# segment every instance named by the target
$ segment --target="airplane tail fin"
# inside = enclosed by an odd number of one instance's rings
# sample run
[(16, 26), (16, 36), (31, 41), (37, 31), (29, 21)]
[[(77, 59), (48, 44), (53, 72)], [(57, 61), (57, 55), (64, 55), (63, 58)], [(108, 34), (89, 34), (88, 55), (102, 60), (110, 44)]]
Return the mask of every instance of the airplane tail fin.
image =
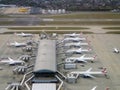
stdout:
[(14, 36), (15, 35), (18, 33), (14, 32)]
[(86, 41), (88, 42), (88, 46), (92, 45), (89, 43), (92, 41)]
[(10, 46), (10, 41), (8, 40), (6, 44), (8, 46)]
[(8, 41), (7, 46), (10, 46), (10, 43)]
[(88, 49), (88, 51), (91, 51), (92, 50), (90, 46)]
[(109, 90), (109, 87), (108, 87), (104, 90)]
[(96, 55), (93, 57), (95, 61), (96, 58), (98, 56)]
[(104, 69), (101, 71), (104, 75), (105, 74), (107, 73), (106, 68), (102, 68)]
[(80, 37), (84, 36), (83, 35), (82, 31), (81, 33), (80, 31)]
[(85, 37), (86, 41), (88, 41), (88, 36)]

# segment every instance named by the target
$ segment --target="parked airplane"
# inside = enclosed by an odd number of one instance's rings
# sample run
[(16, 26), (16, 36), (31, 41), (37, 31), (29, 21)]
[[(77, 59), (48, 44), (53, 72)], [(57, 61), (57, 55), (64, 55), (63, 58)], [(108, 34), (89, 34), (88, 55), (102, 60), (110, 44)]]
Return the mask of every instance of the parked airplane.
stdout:
[(76, 42), (83, 41), (87, 40), (87, 38), (83, 38), (77, 37), (74, 38), (70, 37), (71, 38), (67, 38), (63, 39), (63, 42), (71, 42), (69, 41)]
[(25, 43), (19, 43), (15, 41), (14, 43), (8, 43), (9, 46), (20, 47), (24, 47), (28, 45)]
[(0, 66), (0, 70), (3, 70), (2, 66), (1, 68)]
[(66, 47), (76, 47), (87, 46), (90, 44), (88, 43), (76, 42), (78, 43), (67, 43), (63, 46)]
[(82, 36), (82, 33), (78, 34), (74, 33), (70, 34), (64, 34), (64, 37), (77, 37)]
[(80, 57), (70, 57), (65, 59), (66, 64), (67, 63), (72, 63), (70, 62), (74, 63), (77, 62), (82, 62), (87, 63), (85, 62), (89, 61), (93, 62), (95, 60), (96, 56), (96, 55), (93, 57), (85, 57), (85, 54)]
[(17, 59), (19, 60), (14, 60), (11, 58), (9, 56), (7, 60), (1, 60), (0, 63), (3, 63), (11, 65), (24, 64), (25, 62), (21, 60)]
[(22, 33), (15, 33), (15, 35), (25, 37), (32, 37), (34, 35), (30, 33), (26, 33), (20, 32)]
[(70, 49), (65, 52), (67, 54), (75, 54), (73, 53), (78, 54), (82, 54), (84, 52), (89, 52), (93, 49), (88, 48), (90, 49), (84, 49), (81, 48), (77, 49)]
[(105, 68), (101, 71), (90, 71), (93, 69), (91, 68), (86, 71), (74, 71), (70, 73), (72, 74), (83, 75), (86, 79), (86, 77), (95, 78), (93, 75), (106, 75), (107, 71), (106, 73), (106, 68)]
[[(97, 86), (95, 86), (90, 90), (96, 90)], [(109, 90), (109, 87), (108, 87), (104, 90)]]
[(96, 90), (97, 86), (95, 86), (90, 90)]
[(113, 52), (115, 53), (119, 53), (120, 51), (116, 48), (112, 48), (114, 49)]

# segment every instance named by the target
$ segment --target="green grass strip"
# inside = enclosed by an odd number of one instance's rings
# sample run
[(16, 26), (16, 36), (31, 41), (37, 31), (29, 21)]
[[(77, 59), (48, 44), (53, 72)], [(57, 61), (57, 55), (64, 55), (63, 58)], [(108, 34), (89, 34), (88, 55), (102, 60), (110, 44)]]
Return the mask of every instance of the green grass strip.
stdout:
[(80, 27), (18, 27), (16, 28), (9, 28), (7, 29), (16, 30), (79, 30), (84, 29), (88, 29), (90, 28)]
[(49, 21), (45, 22), (41, 22), (40, 25), (120, 25), (120, 21), (91, 21), (87, 20), (89, 21), (75, 21), (77, 22), (73, 21), (57, 21), (47, 22)]
[(55, 15), (51, 15), (39, 16), (41, 17), (48, 18), (52, 18), (57, 19), (58, 17), (58, 19), (62, 18), (63, 20), (63, 18), (68, 19), (77, 19), (75, 18), (82, 19), (120, 19), (120, 14), (118, 13), (113, 13), (99, 12), (80, 12), (82, 13), (78, 12), (80, 13), (75, 13), (63, 14)]
[(110, 32), (106, 32), (106, 34), (120, 34), (120, 31), (108, 31)]
[(102, 29), (114, 30), (120, 30), (120, 27), (106, 27)]

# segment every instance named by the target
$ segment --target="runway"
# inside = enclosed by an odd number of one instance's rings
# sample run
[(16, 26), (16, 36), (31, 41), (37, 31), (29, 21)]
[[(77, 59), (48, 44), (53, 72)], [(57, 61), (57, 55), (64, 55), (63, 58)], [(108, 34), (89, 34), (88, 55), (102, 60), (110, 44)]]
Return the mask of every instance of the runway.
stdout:
[(33, 16), (29, 17), (23, 17), (25, 18), (21, 17), (17, 18), (16, 17), (12, 18), (0, 18), (0, 22), (4, 22), (8, 21), (15, 22), (14, 25), (18, 25), (22, 26), (22, 25), (24, 26), (29, 25), (27, 26), (34, 25), (40, 25), (42, 21), (43, 22), (100, 22), (109, 21), (107, 22), (116, 21), (116, 22), (120, 21), (120, 19), (64, 19), (66, 18), (61, 19), (47, 18), (40, 18), (36, 16)]

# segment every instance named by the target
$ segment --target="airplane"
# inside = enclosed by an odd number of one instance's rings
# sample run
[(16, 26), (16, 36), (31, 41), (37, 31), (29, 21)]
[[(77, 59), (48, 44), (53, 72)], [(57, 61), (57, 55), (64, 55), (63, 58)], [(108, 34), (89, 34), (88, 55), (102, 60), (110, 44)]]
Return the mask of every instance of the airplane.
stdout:
[(85, 62), (89, 61), (93, 62), (95, 59), (97, 55), (96, 55), (93, 57), (85, 57), (85, 54), (80, 57), (70, 57), (65, 59), (66, 64), (67, 63), (71, 63), (72, 62), (73, 63), (78, 62), (82, 62), (87, 63)]
[(115, 53), (119, 53), (120, 51), (116, 48), (112, 48), (114, 49), (113, 52)]
[(8, 46), (20, 47), (24, 47), (28, 45), (25, 43), (19, 43), (15, 41), (14, 43), (8, 43)]
[(97, 78), (92, 75), (105, 75), (106, 77), (106, 72), (107, 74), (106, 69), (105, 67), (102, 71), (92, 71), (91, 72), (92, 68), (87, 69), (89, 70), (83, 71), (74, 71), (69, 74), (72, 74), (83, 75), (84, 78), (90, 77), (91, 78)]
[(78, 34), (74, 33), (70, 34), (64, 34), (64, 37), (77, 37), (82, 36), (82, 33)]
[(90, 90), (96, 90), (97, 86), (95, 86)]
[(3, 70), (2, 66), (1, 68), (0, 66), (0, 70)]
[(70, 49), (65, 52), (67, 54), (75, 54), (73, 53), (78, 54), (82, 54), (84, 52), (89, 52), (93, 49), (88, 48), (90, 49), (84, 49), (81, 48), (77, 49)]
[(17, 59), (19, 60), (14, 60), (11, 58), (9, 56), (7, 60), (1, 60), (0, 63), (12, 65), (25, 64), (25, 62), (21, 60)]
[(88, 43), (84, 43), (79, 42), (75, 43), (67, 43), (63, 46), (66, 47), (77, 47), (84, 46), (88, 46), (90, 44)]
[[(96, 90), (97, 86), (95, 86), (90, 90)], [(109, 87), (108, 87), (104, 90), (109, 90)]]
[(71, 38), (72, 37), (63, 39), (63, 42), (68, 42), (72, 41), (73, 42), (86, 41), (88, 39), (86, 38), (81, 38), (79, 37)]
[(30, 33), (26, 33), (20, 32), (22, 33), (15, 33), (15, 35), (25, 37), (32, 37), (34, 35)]

